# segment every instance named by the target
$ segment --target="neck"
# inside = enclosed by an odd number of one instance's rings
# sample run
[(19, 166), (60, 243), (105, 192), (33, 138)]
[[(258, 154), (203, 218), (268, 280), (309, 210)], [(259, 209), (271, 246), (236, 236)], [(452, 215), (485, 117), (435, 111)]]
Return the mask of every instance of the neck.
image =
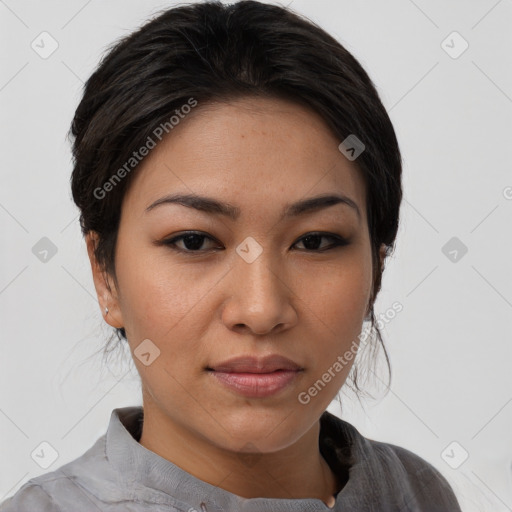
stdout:
[(314, 498), (322, 500), (327, 506), (332, 507), (335, 500), (333, 496), (339, 489), (339, 482), (319, 450), (320, 421), (318, 421), (296, 443), (276, 452), (263, 454), (256, 451), (243, 453), (227, 450), (213, 444), (208, 440), (173, 422), (169, 417), (144, 407), (145, 414), (141, 437), (139, 443), (199, 479), (236, 495), (246, 498), (260, 497), (289, 499)]

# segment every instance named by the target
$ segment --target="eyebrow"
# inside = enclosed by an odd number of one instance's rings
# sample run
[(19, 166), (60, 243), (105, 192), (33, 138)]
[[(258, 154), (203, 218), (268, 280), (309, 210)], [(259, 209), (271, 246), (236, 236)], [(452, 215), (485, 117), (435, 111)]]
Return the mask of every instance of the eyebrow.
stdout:
[[(225, 216), (233, 220), (237, 220), (241, 213), (240, 208), (229, 203), (221, 202), (213, 198), (191, 194), (171, 194), (163, 197), (155, 201), (145, 209), (146, 213), (163, 204), (178, 204), (201, 211), (213, 214)], [(290, 204), (286, 205), (282, 213), (281, 219), (289, 218), (299, 216), (311, 212), (318, 211), (339, 204), (347, 205), (353, 209), (357, 214), (360, 221), (361, 219), (361, 213), (357, 203), (345, 195), (329, 194), (325, 194), (312, 197)]]

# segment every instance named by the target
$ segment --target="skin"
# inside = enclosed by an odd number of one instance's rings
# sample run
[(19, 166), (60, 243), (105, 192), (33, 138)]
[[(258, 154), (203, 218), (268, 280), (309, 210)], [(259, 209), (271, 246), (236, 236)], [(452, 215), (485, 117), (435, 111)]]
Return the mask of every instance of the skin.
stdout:
[[(319, 419), (346, 380), (353, 359), (305, 406), (297, 398), (300, 392), (308, 390), (357, 339), (368, 311), (372, 287), (371, 248), (366, 216), (365, 185), (359, 170), (339, 152), (339, 142), (316, 112), (281, 99), (244, 98), (226, 103), (199, 105), (142, 161), (123, 201), (115, 259), (117, 282), (102, 272), (93, 255), (94, 232), (86, 238), (100, 309), (110, 308), (105, 320), (113, 327), (125, 327), (132, 353), (147, 338), (160, 349), (160, 355), (147, 367), (134, 355), (134, 361), (141, 378), (145, 417), (140, 444), (198, 478), (242, 497), (297, 498), (320, 498), (330, 507), (340, 486), (318, 449)], [(267, 398), (246, 398), (223, 386), (205, 368), (242, 354), (262, 356), (275, 353), (288, 357), (305, 368), (290, 386)], [(178, 192), (205, 195), (240, 207), (241, 214), (237, 221), (177, 204), (165, 204), (144, 212), (151, 203), (165, 195)], [(350, 197), (359, 207), (360, 218), (353, 208), (341, 203), (294, 218), (279, 220), (284, 206), (307, 197), (335, 193)], [(196, 253), (182, 239), (175, 244), (189, 253), (179, 253), (168, 246), (155, 243), (194, 230), (212, 236), (197, 240)], [(237, 254), (235, 248), (250, 235), (264, 251), (250, 264)], [(306, 246), (304, 236), (319, 230), (347, 238), (350, 244), (323, 251), (335, 240), (321, 237)], [(245, 456), (251, 453), (258, 454), (250, 463)]]

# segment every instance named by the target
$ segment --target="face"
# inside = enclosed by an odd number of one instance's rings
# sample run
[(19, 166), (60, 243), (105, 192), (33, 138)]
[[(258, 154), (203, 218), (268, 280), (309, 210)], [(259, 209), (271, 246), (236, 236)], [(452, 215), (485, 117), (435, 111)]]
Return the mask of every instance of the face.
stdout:
[[(115, 261), (118, 287), (109, 293), (98, 270), (93, 271), (100, 304), (110, 309), (106, 319), (113, 327), (125, 327), (132, 354), (142, 381), (145, 415), (157, 415), (220, 448), (234, 450), (254, 439), (261, 453), (279, 450), (298, 440), (316, 422), (345, 381), (354, 360), (343, 355), (356, 347), (371, 295), (372, 283), (371, 247), (367, 225), (364, 182), (359, 170), (339, 152), (339, 141), (315, 113), (293, 103), (278, 100), (245, 98), (226, 104), (201, 105), (170, 133), (141, 163), (123, 201)], [(300, 367), (300, 371), (282, 372), (291, 378), (285, 386), (263, 396), (266, 384), (259, 380), (259, 396), (230, 387), (211, 369), (234, 357), (248, 355), (262, 358), (273, 354), (286, 357)], [(226, 214), (218, 207), (208, 211), (173, 202), (154, 203), (175, 194), (200, 196), (230, 206)], [(321, 196), (340, 196), (341, 200), (318, 203), (316, 208), (291, 208), (293, 204)]]

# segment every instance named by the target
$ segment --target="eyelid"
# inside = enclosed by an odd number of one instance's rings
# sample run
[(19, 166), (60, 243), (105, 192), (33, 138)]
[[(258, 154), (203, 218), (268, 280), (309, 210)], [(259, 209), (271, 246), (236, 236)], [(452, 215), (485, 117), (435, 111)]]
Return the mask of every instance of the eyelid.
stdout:
[[(180, 241), (185, 237), (191, 235), (197, 235), (206, 239), (219, 243), (215, 238), (205, 232), (193, 230), (189, 230), (181, 233), (170, 238), (155, 242), (158, 245), (165, 245), (174, 251), (191, 255), (200, 255), (210, 252), (215, 249), (197, 250), (189, 250), (178, 248), (175, 244)], [(300, 236), (292, 245), (292, 247), (310, 236), (318, 236), (322, 238), (329, 238), (334, 241), (327, 248), (314, 250), (315, 249), (300, 249), (299, 252), (317, 253), (321, 253), (351, 244), (350, 243), (350, 239), (336, 233), (320, 231), (310, 231)]]

